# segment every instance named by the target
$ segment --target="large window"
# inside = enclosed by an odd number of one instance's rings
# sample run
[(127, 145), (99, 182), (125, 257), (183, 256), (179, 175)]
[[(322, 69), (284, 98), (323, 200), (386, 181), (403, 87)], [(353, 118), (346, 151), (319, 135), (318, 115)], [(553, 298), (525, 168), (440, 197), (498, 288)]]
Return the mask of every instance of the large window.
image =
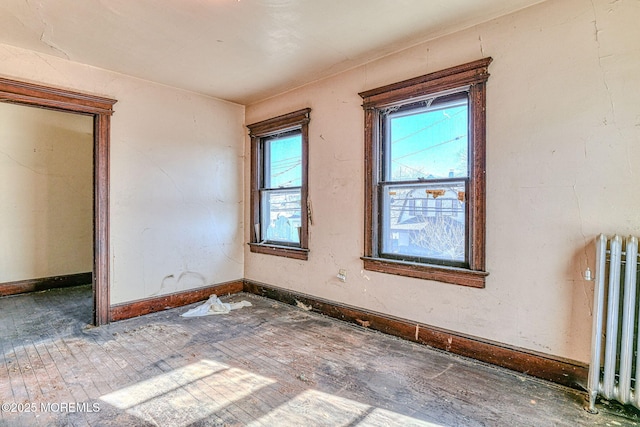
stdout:
[(365, 269), (475, 287), (484, 287), (485, 271), (485, 85), (489, 75), (487, 70), (491, 58), (478, 61), (361, 93), (365, 112), (366, 178), (365, 249), (363, 259)]
[(251, 251), (300, 259), (308, 259), (307, 206), (308, 125), (310, 109), (305, 109), (248, 126), (252, 142), (251, 208), (252, 228), (250, 245)]

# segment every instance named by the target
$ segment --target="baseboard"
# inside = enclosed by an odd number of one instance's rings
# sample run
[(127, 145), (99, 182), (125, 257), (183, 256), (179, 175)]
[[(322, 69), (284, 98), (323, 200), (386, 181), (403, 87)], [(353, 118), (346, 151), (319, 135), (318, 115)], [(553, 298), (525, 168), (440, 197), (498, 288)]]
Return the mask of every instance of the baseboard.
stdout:
[(334, 318), (355, 324), (445, 351), (505, 368), (576, 389), (585, 390), (588, 376), (588, 365), (579, 362), (466, 335), (427, 325), (330, 301), (245, 279), (244, 284), (244, 291), (293, 305), (303, 304), (312, 310)]
[(93, 272), (87, 272), (85, 273), (80, 273), (42, 278), (17, 281), (12, 282), (0, 283), (0, 296), (6, 296), (24, 293), (42, 291), (57, 288), (70, 287), (75, 286), (92, 284), (93, 280)]
[(243, 291), (293, 305), (303, 304), (313, 311), (341, 320), (448, 352), (505, 368), (562, 385), (581, 390), (585, 390), (588, 373), (588, 365), (579, 362), (458, 333), (392, 316), (346, 305), (250, 280), (244, 279), (210, 286), (112, 306), (110, 310), (110, 321), (116, 321), (190, 304), (205, 300), (212, 294), (221, 295), (238, 293)]
[(141, 300), (114, 305), (110, 306), (110, 321), (118, 321), (172, 308), (183, 306), (208, 299), (211, 294), (221, 295), (237, 293), (243, 291), (243, 280), (238, 280), (200, 288), (188, 290), (184, 291)]

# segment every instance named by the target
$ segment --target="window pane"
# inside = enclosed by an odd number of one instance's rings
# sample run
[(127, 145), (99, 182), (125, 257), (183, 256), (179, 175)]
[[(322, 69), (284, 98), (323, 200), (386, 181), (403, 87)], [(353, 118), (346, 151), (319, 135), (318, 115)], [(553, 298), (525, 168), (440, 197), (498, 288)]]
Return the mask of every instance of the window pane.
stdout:
[(301, 225), (301, 193), (300, 189), (293, 189), (289, 190), (273, 190), (263, 191), (261, 199), (262, 225), (261, 237), (262, 241), (267, 241), (280, 242), (290, 244), (299, 244), (300, 240), (299, 232)]
[(454, 102), (447, 102), (437, 106), (415, 108), (408, 111), (400, 111), (389, 114), (388, 127), (387, 151), (389, 155), (385, 181), (401, 181), (414, 180), (420, 178), (426, 179), (459, 178), (468, 176), (468, 112), (467, 99), (462, 99)]
[(265, 188), (273, 188), (296, 187), (301, 186), (302, 170), (302, 164), (301, 160), (302, 152), (302, 148), (301, 133), (273, 139), (265, 140)]
[(465, 181), (453, 181), (445, 183), (406, 185), (388, 185), (383, 187), (382, 224), (382, 253), (404, 255), (410, 258), (421, 258), (460, 262), (465, 262), (465, 235)]

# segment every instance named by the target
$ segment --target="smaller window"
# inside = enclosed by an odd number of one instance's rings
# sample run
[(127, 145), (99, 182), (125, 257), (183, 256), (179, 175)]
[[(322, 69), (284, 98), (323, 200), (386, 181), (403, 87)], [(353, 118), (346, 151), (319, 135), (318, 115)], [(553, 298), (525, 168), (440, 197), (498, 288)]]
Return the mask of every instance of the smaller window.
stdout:
[(247, 126), (250, 132), (252, 172), (251, 179), (251, 214), (253, 228), (249, 245), (252, 252), (276, 255), (305, 260), (308, 258), (307, 201), (308, 127), (310, 109), (305, 109)]

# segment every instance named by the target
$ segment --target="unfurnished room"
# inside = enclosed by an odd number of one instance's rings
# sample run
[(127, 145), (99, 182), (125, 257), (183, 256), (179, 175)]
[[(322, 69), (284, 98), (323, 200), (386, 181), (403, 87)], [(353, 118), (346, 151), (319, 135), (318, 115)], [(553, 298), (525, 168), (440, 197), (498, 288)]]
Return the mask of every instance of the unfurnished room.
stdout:
[(0, 426), (640, 426), (640, 184), (640, 0), (3, 0), (0, 9)]

